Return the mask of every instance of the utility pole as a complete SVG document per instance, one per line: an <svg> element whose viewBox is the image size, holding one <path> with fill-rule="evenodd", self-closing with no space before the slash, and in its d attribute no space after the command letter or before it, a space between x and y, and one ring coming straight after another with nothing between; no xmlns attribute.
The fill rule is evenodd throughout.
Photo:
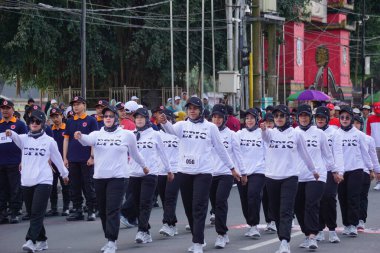
<svg viewBox="0 0 380 253"><path fill-rule="evenodd" d="M84 99L86 99L86 0L82 0L82 7L81 26L81 94Z"/></svg>
<svg viewBox="0 0 380 253"><path fill-rule="evenodd" d="M255 20L251 26L251 48L253 55L253 84L254 106L257 107L261 107L262 92L261 73L261 59L262 61L261 52L261 33L262 35L261 26L261 21L259 20L261 15L260 12L260 8L261 0L252 0L252 15Z"/></svg>
<svg viewBox="0 0 380 253"><path fill-rule="evenodd" d="M187 96L189 96L189 87L190 83L189 78L189 0L186 0L186 88Z"/></svg>
<svg viewBox="0 0 380 253"><path fill-rule="evenodd" d="M173 40L173 11L172 0L170 0L170 36L171 54L171 81L172 99L172 103L174 104L175 93L174 90L174 54L173 49L174 45Z"/></svg>
<svg viewBox="0 0 380 253"><path fill-rule="evenodd" d="M205 16L205 0L202 0L202 30L201 41L202 46L201 51L201 85L200 94L200 98L202 98L204 91L204 34Z"/></svg>
<svg viewBox="0 0 380 253"><path fill-rule="evenodd" d="M212 36L212 73L213 73L212 77L213 89L214 101L216 104L216 85L215 68L215 39L214 22L214 0L211 0L211 18Z"/></svg>
<svg viewBox="0 0 380 253"><path fill-rule="evenodd" d="M364 100L364 94L365 70L365 40L366 28L365 24L366 20L365 16L366 14L366 0L362 0L362 35L361 39L362 45L361 51L362 63L362 75L361 94L361 104L363 104Z"/></svg>
<svg viewBox="0 0 380 253"><path fill-rule="evenodd" d="M268 73L267 80L268 97L272 97L274 102L276 99L277 87L276 55L277 44L276 35L276 29L277 25L274 23L270 23L267 25L268 37Z"/></svg>
<svg viewBox="0 0 380 253"><path fill-rule="evenodd" d="M233 69L233 35L232 16L232 0L226 0L226 7L227 27L227 69L228 71L232 71Z"/></svg>

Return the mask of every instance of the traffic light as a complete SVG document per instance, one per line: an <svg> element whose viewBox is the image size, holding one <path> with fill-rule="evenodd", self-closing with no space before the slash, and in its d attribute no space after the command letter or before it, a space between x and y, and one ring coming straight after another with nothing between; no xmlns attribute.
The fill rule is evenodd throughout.
<svg viewBox="0 0 380 253"><path fill-rule="evenodd" d="M247 48L240 50L240 64L241 68L249 65L249 57L250 53Z"/></svg>

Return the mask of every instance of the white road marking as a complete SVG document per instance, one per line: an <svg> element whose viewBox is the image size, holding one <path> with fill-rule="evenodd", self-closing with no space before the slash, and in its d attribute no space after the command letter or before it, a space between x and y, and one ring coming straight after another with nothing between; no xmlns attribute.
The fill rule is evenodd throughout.
<svg viewBox="0 0 380 253"><path fill-rule="evenodd" d="M247 251L252 250L268 245L278 242L279 244L279 240L280 239L277 238L273 239L265 241L249 246L242 248L238 249L240 250ZM292 238L303 234L300 230L299 232L292 233L291 236Z"/></svg>

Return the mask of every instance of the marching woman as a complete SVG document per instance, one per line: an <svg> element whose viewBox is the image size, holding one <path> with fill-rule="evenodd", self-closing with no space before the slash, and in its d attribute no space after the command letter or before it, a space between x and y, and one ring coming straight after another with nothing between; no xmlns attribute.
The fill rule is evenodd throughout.
<svg viewBox="0 0 380 253"><path fill-rule="evenodd" d="M376 152L376 147L375 140L370 135L365 135L367 141L368 149L371 160L373 164L373 168L365 168L363 174L362 186L361 190L360 199L360 203L359 224L357 225L357 229L364 230L367 217L368 201L368 194L370 187L371 181L376 178L376 174L378 178L380 171L380 167L378 159ZM354 125L358 130L363 131L364 127L364 119L359 116L354 116Z"/></svg>
<svg viewBox="0 0 380 253"><path fill-rule="evenodd" d="M290 118L290 112L288 107L284 105L277 105L273 112L276 128L274 129L267 129L265 123L259 124L262 131L262 137L267 147L265 155L266 167L265 175L267 178L267 187L269 199L269 209L271 213L271 217L275 220L277 231L281 244L277 253L290 253L290 249L289 245L294 209L295 199L297 192L299 170L293 165L301 158L312 173L315 179L319 178L316 168L307 150L306 143L301 133L291 127Z"/></svg>
<svg viewBox="0 0 380 253"><path fill-rule="evenodd" d="M149 173L144 173L141 169L141 165L137 164L134 159L130 159L132 167L128 186L132 194L138 213L138 232L135 239L136 243L148 243L152 242L152 238L149 232L150 227L149 220L153 204L153 197L156 189L158 177L162 164L167 175L167 179L170 183L174 179L174 175L171 171L171 167L168 159L165 153L163 144L159 132L152 129L148 111L144 108L138 108L134 114L137 132L135 132L137 140L137 146L146 163L149 168Z"/></svg>
<svg viewBox="0 0 380 253"><path fill-rule="evenodd" d="M306 165L301 159L295 163L296 167L300 172L298 179L299 183L297 193L295 205L295 212L302 231L306 237L304 241L300 246L302 248L307 248L313 250L318 248L316 237L319 231L319 218L320 202L323 194L327 176L327 170L335 170L335 163L334 158L329 148L327 137L323 131L312 125L312 118L313 120L311 105L303 104L298 107L297 114L297 122L299 126L296 129L304 138L307 150L317 168L319 178L315 178Z"/></svg>
<svg viewBox="0 0 380 253"><path fill-rule="evenodd" d="M330 115L330 110L326 107L321 106L316 109L315 120L317 128L323 130L326 135L329 145L330 151L333 155L336 168L334 169L327 168L327 177L325 187L322 198L320 202L319 221L319 232L315 239L318 241L325 241L324 231L326 226L329 230L329 242L334 243L339 243L340 241L335 230L337 227L337 194L338 184L343 180L344 166L342 144L342 138L335 127L329 127Z"/></svg>
<svg viewBox="0 0 380 253"><path fill-rule="evenodd" d="M167 177L165 170L161 170L160 174L158 177L158 184L157 186L159 195L161 199L163 208L163 225L159 232L160 234L168 236L173 236L178 234L176 226L177 221L176 212L176 208L179 190L179 186L178 181L176 174L178 169L179 149L179 141L178 137L167 133L161 128L160 133L161 138L163 143L164 149L166 155L169 160L174 178L172 182L168 182ZM166 109L162 111L170 121L174 124L175 120L175 117L172 111Z"/></svg>
<svg viewBox="0 0 380 253"><path fill-rule="evenodd" d="M218 235L215 244L215 248L224 248L229 241L227 224L228 200L234 179L230 169L220 160L216 153L214 153L214 168L210 193L210 201L215 214L215 228ZM237 134L228 128L226 126L227 118L228 114L225 105L221 104L216 104L212 109L211 115L213 123L218 127L223 144L234 163L239 169L241 174L245 174L241 156L240 145ZM246 185L247 177L243 175L242 180Z"/></svg>
<svg viewBox="0 0 380 253"><path fill-rule="evenodd" d="M164 114L160 114L160 120L164 129L168 133L176 135L180 140L179 150L180 164L177 175L179 182L183 203L193 236L192 240L193 244L188 250L197 253L202 253L205 244L204 235L205 221L207 214L208 204L210 189L212 183L213 163L210 159L214 150L227 168L231 170L232 175L238 180L240 180L240 175L234 168L234 166L223 144L217 127L203 118L203 103L198 97L191 97L185 106L188 114L188 120L179 122L173 125L167 120Z"/></svg>
<svg viewBox="0 0 380 253"><path fill-rule="evenodd" d="M359 224L360 206L360 197L364 168L374 168L368 152L368 146L366 143L366 138L365 134L361 132L353 126L354 120L354 116L352 108L348 106L342 106L339 115L341 128L338 130L342 137L345 174L344 172L344 180L338 185L338 197L340 204L344 229L343 234L348 235L355 238L358 234L356 226Z"/></svg>
<svg viewBox="0 0 380 253"><path fill-rule="evenodd" d="M108 241L101 250L107 253L113 253L117 250L116 241L118 238L120 223L119 215L122 202L125 191L124 182L127 173L130 168L126 167L128 163L128 156L132 157L140 166L142 174L150 172L145 165L143 158L138 151L135 137L132 132L123 130L119 125L117 109L112 106L107 106L102 111L104 127L99 131L92 131L89 135L83 134L79 131L75 132L74 136L83 146L92 146L94 149L94 183L96 195L98 203L99 216L100 216L105 237Z"/></svg>
<svg viewBox="0 0 380 253"><path fill-rule="evenodd" d="M68 182L68 171L65 167L60 153L57 144L54 139L46 135L44 126L46 121L46 117L44 113L38 110L34 110L31 114L28 120L30 131L26 134L19 135L15 132L10 130L6 130L6 136L10 137L18 147L22 150L21 173L21 181L23 196L28 214L30 214L30 225L26 237L26 242L22 248L24 251L31 252L44 250L48 249L46 233L43 222L47 206L51 191L53 179L53 173L49 163L50 159L58 169L66 185Z"/></svg>
<svg viewBox="0 0 380 253"><path fill-rule="evenodd" d="M250 227L245 234L246 237L250 237L256 239L260 238L261 236L257 226L260 222L260 209L263 189L266 181L265 174L265 147L262 138L262 131L259 127L259 113L256 108L251 108L246 111L245 116L245 128L237 133L238 134L243 160L246 175L248 179L248 183L245 185L238 183L238 187L243 213L247 223Z"/></svg>

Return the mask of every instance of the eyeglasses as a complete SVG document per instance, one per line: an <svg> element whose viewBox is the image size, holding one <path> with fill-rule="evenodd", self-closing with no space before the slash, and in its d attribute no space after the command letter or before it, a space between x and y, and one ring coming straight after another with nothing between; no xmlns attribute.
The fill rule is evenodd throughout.
<svg viewBox="0 0 380 253"><path fill-rule="evenodd" d="M32 118L31 120L30 118L30 124L34 124L34 123L38 125L41 125L42 122L40 120Z"/></svg>
<svg viewBox="0 0 380 253"><path fill-rule="evenodd" d="M115 118L115 115L105 115L102 117L107 118L112 118L110 119Z"/></svg>
<svg viewBox="0 0 380 253"><path fill-rule="evenodd" d="M342 116L344 115L340 116L340 120L349 120L352 118L349 116Z"/></svg>
<svg viewBox="0 0 380 253"><path fill-rule="evenodd" d="M275 118L285 118L285 114L281 113L277 113L279 114L275 114L274 117Z"/></svg>

